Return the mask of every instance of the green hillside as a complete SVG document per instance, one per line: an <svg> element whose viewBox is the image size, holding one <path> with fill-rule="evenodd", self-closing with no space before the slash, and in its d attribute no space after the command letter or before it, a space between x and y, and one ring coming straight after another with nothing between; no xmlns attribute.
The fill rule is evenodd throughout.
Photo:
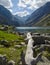
<svg viewBox="0 0 50 65"><path fill-rule="evenodd" d="M2 39L6 40L10 42L14 40L19 40L20 41L24 39L18 35L10 33L8 33L4 31L0 31L0 40L4 40Z"/></svg>
<svg viewBox="0 0 50 65"><path fill-rule="evenodd" d="M50 26L50 14L44 16L39 20L41 21L37 22L34 26Z"/></svg>

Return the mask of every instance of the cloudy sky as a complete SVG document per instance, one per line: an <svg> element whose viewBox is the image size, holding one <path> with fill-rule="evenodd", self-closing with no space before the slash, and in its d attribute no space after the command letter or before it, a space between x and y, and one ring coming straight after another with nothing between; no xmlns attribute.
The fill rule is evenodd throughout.
<svg viewBox="0 0 50 65"><path fill-rule="evenodd" d="M45 4L46 2L50 1L50 0L0 0L0 5L2 5L9 9L10 10L12 14L16 15L16 14L21 17L29 15L38 8Z"/></svg>

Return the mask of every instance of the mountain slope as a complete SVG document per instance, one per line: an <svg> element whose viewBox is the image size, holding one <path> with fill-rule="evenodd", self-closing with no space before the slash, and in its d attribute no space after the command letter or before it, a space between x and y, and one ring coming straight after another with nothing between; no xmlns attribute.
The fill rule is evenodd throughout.
<svg viewBox="0 0 50 65"><path fill-rule="evenodd" d="M45 16L49 14L50 14L50 2L47 2L47 3L38 9L30 15L30 16L26 21L25 27L26 26L32 26L36 24L38 22Z"/></svg>
<svg viewBox="0 0 50 65"><path fill-rule="evenodd" d="M19 20L12 15L9 10L4 7L5 6L0 5L0 24L1 24L9 25L20 26L18 22Z"/></svg>
<svg viewBox="0 0 50 65"><path fill-rule="evenodd" d="M17 17L19 21L17 22L22 26L27 22L24 22L28 19L29 15L22 17L21 17L17 15L15 15L16 19Z"/></svg>
<svg viewBox="0 0 50 65"><path fill-rule="evenodd" d="M33 26L50 26L50 14L47 15L42 17L40 21L39 21Z"/></svg>

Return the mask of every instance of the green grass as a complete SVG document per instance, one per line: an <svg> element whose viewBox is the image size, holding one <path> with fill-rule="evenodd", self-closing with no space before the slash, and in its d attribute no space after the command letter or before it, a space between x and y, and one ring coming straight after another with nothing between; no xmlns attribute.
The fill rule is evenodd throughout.
<svg viewBox="0 0 50 65"><path fill-rule="evenodd" d="M20 57L21 51L25 49L25 47L24 46L20 48L16 48L15 50L14 46L11 46L9 48L3 47L4 48L0 47L0 54L4 55L5 53L9 61L10 60L14 60L16 63L16 65L19 65L17 64L20 59ZM16 44L18 44L22 41L24 41L23 37L20 36L15 34L8 33L4 31L0 31L0 40L7 40L9 42L13 41L14 40L19 40L19 42L16 42ZM15 46L15 42L13 42L13 43ZM11 44L12 43L10 43L10 44Z"/></svg>
<svg viewBox="0 0 50 65"><path fill-rule="evenodd" d="M15 34L9 33L4 32L6 31L0 31L0 40L6 39L4 40L10 41L17 40L22 41L24 39L20 36Z"/></svg>
<svg viewBox="0 0 50 65"><path fill-rule="evenodd" d="M10 48L0 48L0 54L4 55L5 53L8 59L9 60L13 60L17 63L15 64L18 65L18 61L20 60L20 56L22 49L23 48L18 49Z"/></svg>

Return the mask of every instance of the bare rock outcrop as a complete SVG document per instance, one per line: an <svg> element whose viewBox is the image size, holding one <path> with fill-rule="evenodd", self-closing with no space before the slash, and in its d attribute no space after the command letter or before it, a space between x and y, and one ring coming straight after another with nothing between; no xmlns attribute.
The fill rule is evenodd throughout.
<svg viewBox="0 0 50 65"><path fill-rule="evenodd" d="M7 60L6 55L1 55L0 53L0 65L7 65Z"/></svg>

